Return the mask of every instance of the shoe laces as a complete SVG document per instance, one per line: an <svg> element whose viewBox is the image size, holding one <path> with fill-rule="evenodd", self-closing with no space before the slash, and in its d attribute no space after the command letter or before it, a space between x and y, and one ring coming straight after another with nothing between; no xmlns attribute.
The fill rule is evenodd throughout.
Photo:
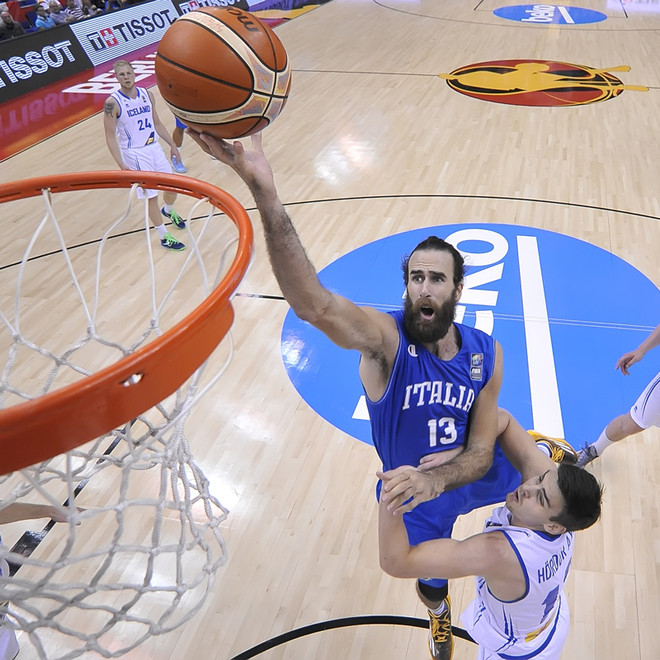
<svg viewBox="0 0 660 660"><path fill-rule="evenodd" d="M431 613L430 617L431 631L431 635L435 643L440 644L447 642L451 635L451 622L448 608L439 616Z"/></svg>

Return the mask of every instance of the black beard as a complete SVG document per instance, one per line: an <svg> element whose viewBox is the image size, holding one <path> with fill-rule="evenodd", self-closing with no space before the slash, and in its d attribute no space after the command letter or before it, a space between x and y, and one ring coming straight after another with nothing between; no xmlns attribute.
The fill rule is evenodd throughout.
<svg viewBox="0 0 660 660"><path fill-rule="evenodd" d="M453 295L438 308L432 305L427 306L434 309L435 315L431 323L420 321L421 313L413 309L413 304L409 294L406 294L406 298L404 306L404 325L411 339L422 344L431 344L443 339L447 334L454 321L456 307L457 303Z"/></svg>

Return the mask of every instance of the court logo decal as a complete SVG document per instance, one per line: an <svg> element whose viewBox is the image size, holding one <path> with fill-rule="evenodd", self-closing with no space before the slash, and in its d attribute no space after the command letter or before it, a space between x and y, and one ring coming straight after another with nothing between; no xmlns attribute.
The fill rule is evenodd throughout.
<svg viewBox="0 0 660 660"><path fill-rule="evenodd" d="M498 339L503 348L504 377L499 404L511 411L524 427L567 440L577 448L595 440L611 418L628 410L658 370L657 360L641 361L626 379L613 368L619 356L639 345L657 324L660 292L650 280L625 261L600 248L562 234L515 225L493 224L466 224L429 227L387 237L361 247L339 258L319 273L323 285L357 303L386 312L402 308L404 289L400 269L401 257L431 234L447 239L465 255L469 267L457 313L457 321L478 328ZM311 408L333 425L357 439L372 444L364 391L358 376L359 353L338 348L319 331L289 312L282 327L281 348L284 364L294 386ZM483 357L477 353L471 356L470 370L474 377L481 377Z"/></svg>
<svg viewBox="0 0 660 660"><path fill-rule="evenodd" d="M541 5L524 5L508 6L495 9L493 13L500 18L526 23L564 25L584 24L601 22L607 19L607 15L597 11L577 7L540 4Z"/></svg>
<svg viewBox="0 0 660 660"><path fill-rule="evenodd" d="M648 91L648 86L626 85L611 72L630 72L630 67L625 65L600 69L562 62L542 60L500 60L467 65L448 74L440 73L439 77L445 79L450 87L461 94L482 100L511 105L546 107L583 105L608 100L621 94L624 90L639 91Z"/></svg>

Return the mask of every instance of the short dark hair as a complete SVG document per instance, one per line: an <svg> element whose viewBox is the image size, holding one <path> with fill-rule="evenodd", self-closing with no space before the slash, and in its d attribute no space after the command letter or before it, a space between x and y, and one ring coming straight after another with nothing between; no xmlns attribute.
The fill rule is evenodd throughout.
<svg viewBox="0 0 660 660"><path fill-rule="evenodd" d="M558 486L565 502L564 510L550 520L565 527L567 531L577 531L586 529L594 524L600 516L601 511L603 488L596 478L589 472L570 464L559 464L558 469Z"/></svg>
<svg viewBox="0 0 660 660"><path fill-rule="evenodd" d="M463 257L454 246L442 239L435 236L430 236L415 247L411 253L403 257L402 262L403 279L406 286L408 285L409 277L408 268L410 259L415 252L419 250L432 250L449 253L453 260L453 281L455 289L463 280L465 275L465 266Z"/></svg>

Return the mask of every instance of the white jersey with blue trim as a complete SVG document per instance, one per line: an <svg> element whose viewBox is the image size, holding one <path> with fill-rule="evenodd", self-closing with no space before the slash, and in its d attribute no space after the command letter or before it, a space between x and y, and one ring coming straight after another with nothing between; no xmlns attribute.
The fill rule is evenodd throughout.
<svg viewBox="0 0 660 660"><path fill-rule="evenodd" d="M6 626L0 625L0 660L14 660L20 649L14 630ZM6 560L3 557L0 561L0 577L5 579L10 577L10 570ZM0 621L6 618L6 615L0 615Z"/></svg>
<svg viewBox="0 0 660 660"><path fill-rule="evenodd" d="M156 136L153 118L153 108L149 94L146 89L135 87L137 93L135 99L128 97L119 90L111 94L119 106L119 114L116 125L118 141L121 149L130 149L139 148L153 144L156 140Z"/></svg>
<svg viewBox="0 0 660 660"><path fill-rule="evenodd" d="M563 588L571 563L574 535L570 532L555 536L521 527L511 526L510 513L505 506L494 510L485 523L484 532L500 532L504 534L517 556L525 576L526 588L524 596L512 602L498 600L489 590L485 579L477 576L477 597L462 615L461 620L472 637L497 658L523 660L534 658L556 657L549 647L557 647L559 656L567 630L568 613Z"/></svg>

